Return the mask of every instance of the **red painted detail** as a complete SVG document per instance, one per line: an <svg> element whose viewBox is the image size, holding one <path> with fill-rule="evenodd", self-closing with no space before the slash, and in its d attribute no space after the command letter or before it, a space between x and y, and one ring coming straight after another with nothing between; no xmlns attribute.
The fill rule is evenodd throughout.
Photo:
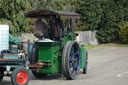
<svg viewBox="0 0 128 85"><path fill-rule="evenodd" d="M25 84L28 78L27 72L23 71L21 71L17 73L16 78L17 82L22 85L23 84Z"/></svg>

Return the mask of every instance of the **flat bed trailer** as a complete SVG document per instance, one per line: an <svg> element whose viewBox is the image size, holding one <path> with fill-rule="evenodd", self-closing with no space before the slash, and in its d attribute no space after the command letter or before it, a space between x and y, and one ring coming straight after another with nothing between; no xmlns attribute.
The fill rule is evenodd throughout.
<svg viewBox="0 0 128 85"><path fill-rule="evenodd" d="M11 76L11 79L12 85L27 85L29 81L29 73L27 68L28 66L26 64L27 59L23 58L19 58L19 56L10 56L11 53L6 55L10 55L8 56L4 56L1 58L0 59L0 82L2 80L4 76ZM12 55L14 55L13 53Z"/></svg>

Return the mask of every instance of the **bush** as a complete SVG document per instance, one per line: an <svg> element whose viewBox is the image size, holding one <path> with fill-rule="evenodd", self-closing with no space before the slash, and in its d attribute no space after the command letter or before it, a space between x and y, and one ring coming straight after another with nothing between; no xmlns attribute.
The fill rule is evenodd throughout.
<svg viewBox="0 0 128 85"><path fill-rule="evenodd" d="M118 24L119 30L118 32L120 41L124 43L128 43L128 21L121 21L119 25Z"/></svg>
<svg viewBox="0 0 128 85"><path fill-rule="evenodd" d="M109 43L115 41L116 37L116 33L117 35L116 30L117 29L111 28L108 29L106 28L98 30L97 31L96 38L98 39L99 43Z"/></svg>

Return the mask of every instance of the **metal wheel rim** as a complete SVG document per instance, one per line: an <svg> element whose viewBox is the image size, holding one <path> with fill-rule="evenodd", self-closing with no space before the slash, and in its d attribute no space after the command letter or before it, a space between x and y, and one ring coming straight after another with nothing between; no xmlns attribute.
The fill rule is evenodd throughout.
<svg viewBox="0 0 128 85"><path fill-rule="evenodd" d="M16 78L17 82L20 84L25 84L28 78L27 73L28 72L22 71L21 71L17 73Z"/></svg>

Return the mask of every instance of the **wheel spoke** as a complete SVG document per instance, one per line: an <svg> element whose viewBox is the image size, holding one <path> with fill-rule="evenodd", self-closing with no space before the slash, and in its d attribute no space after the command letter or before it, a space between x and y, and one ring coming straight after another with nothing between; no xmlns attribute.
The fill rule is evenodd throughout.
<svg viewBox="0 0 128 85"><path fill-rule="evenodd" d="M74 61L74 56L71 56L70 61L71 62L73 63Z"/></svg>
<svg viewBox="0 0 128 85"><path fill-rule="evenodd" d="M79 65L78 67L77 65L77 73L79 73L80 69Z"/></svg>
<svg viewBox="0 0 128 85"><path fill-rule="evenodd" d="M75 53L73 55L71 50L71 55L69 56L71 56L70 60L72 61L74 59L74 55L75 57L78 53L79 56L79 50Z"/></svg>
<svg viewBox="0 0 128 85"><path fill-rule="evenodd" d="M79 49L77 52L72 55L74 56L76 55L79 54Z"/></svg>
<svg viewBox="0 0 128 85"><path fill-rule="evenodd" d="M73 77L74 76L75 76L77 72L78 73L79 73L80 67L79 68L80 64L79 54L80 56L79 51L78 49L74 54L74 51L71 50L70 59L69 63L70 61L70 71ZM75 70L76 72L75 74L74 74ZM77 56L76 57L76 55L77 55Z"/></svg>

